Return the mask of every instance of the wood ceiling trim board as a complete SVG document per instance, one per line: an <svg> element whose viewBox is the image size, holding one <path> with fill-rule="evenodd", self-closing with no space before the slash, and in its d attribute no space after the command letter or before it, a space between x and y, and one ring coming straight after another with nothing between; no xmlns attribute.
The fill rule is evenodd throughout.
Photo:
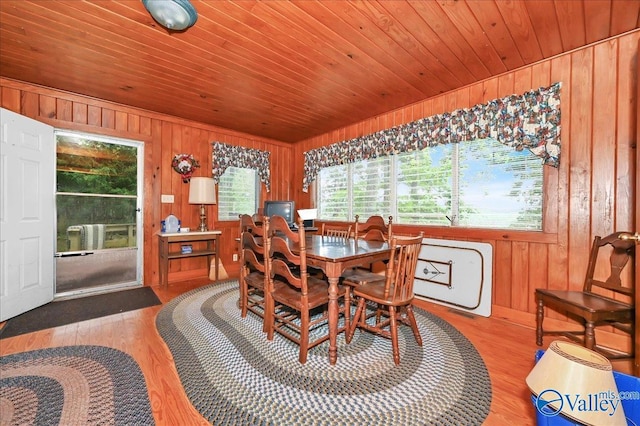
<svg viewBox="0 0 640 426"><path fill-rule="evenodd" d="M352 65L331 46L314 34L308 32L309 28L300 27L293 16L288 16L281 10L272 7L271 3L259 2L253 10L259 8L261 15L277 28L286 28L286 35L288 39L282 40L285 45L288 40L296 43L295 54L299 55L301 50L305 52L305 56L301 56L297 62L302 63L306 69L302 72L308 77L315 73L317 78L312 78L312 86L319 86L318 81L333 83L335 89L343 91L349 96L361 96L362 92L354 90L350 83L352 82L351 76L345 76L335 72L335 68L326 64L339 64L346 67ZM328 91L319 89L316 93L321 96ZM359 71L352 75L361 75ZM370 95L377 95L374 91ZM313 56L313 61L309 60Z"/></svg>
<svg viewBox="0 0 640 426"><path fill-rule="evenodd" d="M423 47L428 54L430 62L423 62L426 66L431 66L431 61L435 62L434 69L439 75L444 74L453 76L449 79L446 79L450 87L457 87L474 82L475 77L458 57L452 53L442 41L441 36L428 25L414 6L413 2L410 1L406 3L413 11L409 14L410 20L414 15L417 17L414 25L421 30L412 34ZM396 7L404 2L394 3L385 3L385 7ZM404 18L404 14L400 14Z"/></svg>
<svg viewBox="0 0 640 426"><path fill-rule="evenodd" d="M264 32L260 33L251 28L241 24L242 18L237 16L241 8L233 8L232 3L215 3L208 6L216 9L219 20L216 24L228 29L230 33L236 33L235 39L228 38L229 42L244 48L249 55L259 56L267 62L277 65L284 63L291 63L291 69L295 69L301 80L306 80L313 84L314 79L321 81L331 81L326 77L327 63L344 61L343 57L333 55L333 57L317 56L315 60L315 66L304 67L303 62L292 59L300 56L300 51L304 51L305 46L286 32L291 28L279 29L261 25L266 29L287 38L295 47L291 45L279 47L267 40L273 39L273 34ZM361 77L363 73L367 71L367 67L361 66L359 72L349 67L343 67L340 71L348 71L347 78L350 80ZM262 45L256 45L249 35L257 35L264 41L270 50L266 51ZM226 5L224 17L221 13L221 8ZM318 74L318 69L323 69L324 74ZM335 48L331 47L329 53L335 52ZM330 41L324 41L325 45L331 45ZM231 15L224 20L227 13ZM272 69L265 67L266 71ZM266 54L272 52L271 56ZM314 52L311 50L305 53Z"/></svg>
<svg viewBox="0 0 640 426"><path fill-rule="evenodd" d="M473 77L466 67L441 44L438 36L426 23L408 1L379 3L394 17L401 17L400 21L405 30L402 38L396 38L396 42L403 47L412 60L418 62L427 70L433 70L432 74L436 75L444 84L444 89L436 93L441 93L454 87L458 87L473 81Z"/></svg>
<svg viewBox="0 0 640 426"><path fill-rule="evenodd" d="M93 70L93 72L85 73L76 77L77 81L73 86L73 91L80 93L86 92L85 87L95 87L96 76L100 75L104 66L110 64L93 61L87 61L74 57L59 57L48 55L47 58L53 60L48 67L49 71L45 74L46 80L38 79L39 83L59 88L59 84L52 78L57 75L61 78L68 77L69 69ZM123 77L134 90L142 91L145 98L150 100L154 97L154 93L145 92L140 89L148 77L146 72L138 72L136 68L128 67L122 67ZM117 92L118 88L106 88L107 92L98 92L97 86L91 96L99 97L104 99L121 102L123 98L113 99L113 92ZM26 57L23 70L26 74L22 72L13 72L17 75L29 75L31 68L29 62L34 59ZM166 80L165 91L159 91L169 94L177 88L172 81ZM51 46L43 42L39 42L40 50L51 52L55 46ZM226 95L243 98L248 96L242 91ZM305 111L291 110L292 118L298 115L305 116ZM67 65L62 69L56 66L60 61ZM274 98L266 95L264 99L275 103ZM125 98L135 95L125 90ZM134 100L128 99L124 102L134 105ZM10 69L5 69L4 73L11 76ZM193 101L198 100L199 95L195 92ZM255 97L247 98L247 102L255 101ZM3 55L4 60L7 56L7 50ZM160 75L157 79L159 83L162 79ZM284 102L283 109L287 109ZM224 105L223 99L219 102ZM192 102L188 99L183 102ZM145 104L144 109L149 107ZM188 90L189 86L184 88Z"/></svg>
<svg viewBox="0 0 640 426"><path fill-rule="evenodd" d="M371 48L375 46L369 38L354 30L353 21L357 18L352 15L354 11L349 2L324 1L320 3L304 2L295 3L298 10L291 10L292 14L304 12L322 24L326 31L322 33L328 44L342 58L347 58L348 53L354 55L354 59L349 59L350 63L360 66L361 72L353 76L354 81L358 81L367 86L376 95L380 102L384 103L391 100L393 104L398 104L404 101L418 98L424 95L407 81L388 69L386 64L380 62L378 55L387 56L386 51L380 51ZM341 14L336 14L335 6L344 8ZM366 81L362 79L366 75ZM337 46L343 50L338 50Z"/></svg>
<svg viewBox="0 0 640 426"><path fill-rule="evenodd" d="M181 111L187 108L192 108L193 113L197 115L197 120L206 123L217 125L233 119L237 121L246 120L247 124L253 123L254 118L245 111L237 111L229 110L215 114L216 118L212 118L212 112L207 110L197 113L199 107L193 106L188 102L183 102L170 94L170 92L167 92L161 96L148 97L149 105L146 104L138 105L138 108L145 109L171 115L178 117L182 117ZM285 127L290 126L301 118L294 114L289 117L284 116L284 114L274 114L272 118L272 122L276 127L281 126ZM110 93L108 92L97 92L95 97L109 101ZM82 87L93 82L90 77L85 80L79 80L78 84ZM152 107L158 104L168 105L165 111L158 111ZM313 120L308 120L304 124L312 128ZM55 83L50 83L46 85L52 87L56 87ZM28 61L25 65L25 70L29 69ZM128 105L134 106L134 102L127 102ZM76 93L81 93L80 90L75 90Z"/></svg>
<svg viewBox="0 0 640 426"><path fill-rule="evenodd" d="M485 79L492 76L488 69L482 62L478 55L474 52L461 33L457 30L444 10L452 1L446 0L442 5L436 2L424 1L418 0L416 1L411 1L412 6L427 24L439 37L439 42L448 47L453 55L461 62L462 62L472 75L474 81Z"/></svg>
<svg viewBox="0 0 640 426"><path fill-rule="evenodd" d="M570 51L586 44L586 32L584 24L585 23L583 2L578 2L571 0L555 0L554 3L560 31L561 38L563 45L563 51Z"/></svg>
<svg viewBox="0 0 640 426"><path fill-rule="evenodd" d="M268 92L267 99L277 98L280 94L280 90L289 88L291 94L286 99L296 98L297 94L305 89L299 80L290 79L290 83L295 85L291 87L282 85L282 81L289 78L284 74L277 75L277 78L267 78L271 84L277 84L279 90L268 90L269 85L265 85L265 75L258 72L248 67L240 69L243 75L248 75L252 82L264 91ZM201 46L198 52L194 52L190 61L188 57L175 56L175 60L167 61L167 67L162 73L173 75L179 70L173 68L178 64L188 64L207 56L203 55L209 52L204 49L209 43L205 40L200 41ZM236 63L235 61L231 62L226 58L220 62L218 58L214 58L211 62L210 70L216 70L217 74L211 77L215 80L221 80L223 84L227 81L225 87L228 88L229 82L236 82L242 80L239 78L232 78L224 79L224 74L220 71L221 67L221 63L228 63L233 67ZM185 72L185 79L197 78L193 81L197 82L198 71L192 68ZM144 45L139 45L140 50L144 52L151 48ZM175 50L184 53L184 49ZM162 52L168 52L169 50L165 48ZM202 90L206 91L208 87L203 87ZM301 98L300 101L303 102L307 100ZM168 41L173 39L167 36ZM235 70L228 68L231 72ZM345 100L350 99L345 96ZM163 53L163 56L168 55ZM226 55L221 56L226 57Z"/></svg>
<svg viewBox="0 0 640 426"><path fill-rule="evenodd" d="M544 58L537 36L530 19L524 2L517 1L513 2L503 2L499 1L496 4L516 44L518 51L526 64L534 63Z"/></svg>
<svg viewBox="0 0 640 426"><path fill-rule="evenodd" d="M592 43L609 37L611 21L611 0L592 0L584 2L585 16L586 40L587 43Z"/></svg>
<svg viewBox="0 0 640 426"><path fill-rule="evenodd" d="M539 0L535 1L529 1L524 4L528 12L529 17L537 37L544 58L548 58L560 54L563 50L562 38L560 32L557 16L555 10L555 5L553 0Z"/></svg>
<svg viewBox="0 0 640 426"><path fill-rule="evenodd" d="M257 31L254 27L266 28L264 24L250 26L244 21L256 18L239 16L240 8L234 13L234 6L230 3L202 4L202 6L215 9L216 21L212 20L214 15L208 15L208 18L203 18L210 26L210 31L203 32L203 34L211 32L224 39L225 54L235 54L241 60L248 64L258 58L264 61L263 70L268 71L282 69L282 77L296 81L300 80L310 83L313 79L313 69L304 65L301 61L297 61L291 58L298 56L298 52L289 48L283 50L270 41L274 39L274 35L270 33ZM298 75L300 79L286 77L286 71L294 70ZM250 37L258 37L263 41L260 45ZM239 52L235 52L237 48L241 48ZM228 9L223 9L224 5Z"/></svg>
<svg viewBox="0 0 640 426"><path fill-rule="evenodd" d="M297 88L282 86L282 81L287 79L286 75L280 75L276 78L270 80L263 74L259 74L250 68L245 68L240 72L249 72L249 76L253 75L253 83L263 91L268 92L264 97L263 102L273 98L277 99L277 93L273 90L267 89L271 86L265 83L265 78L271 82L279 85L278 90L287 90L290 96L296 93L304 93L304 96L299 97L298 102L302 104L307 104L309 96L307 92L307 87L303 85L296 79L289 81L300 86ZM229 83L241 81L241 78L229 78L226 82L222 81L221 85L224 85L224 90L229 90ZM325 108L330 108L333 103L336 102L336 98L334 97L326 102ZM170 74L176 70L168 69L159 74L161 75L166 73ZM212 61L212 69L217 69L220 65ZM350 97L344 96L342 102L346 102L351 101ZM188 60L183 61L178 58L178 63L189 62ZM203 87L200 92L207 92L207 88ZM280 107L286 108L286 105L281 104ZM241 93L241 90L237 90L236 93ZM199 81L195 78L194 83ZM185 76L188 80L189 75Z"/></svg>
<svg viewBox="0 0 640 426"><path fill-rule="evenodd" d="M508 29L504 19L501 15L495 3L490 1L480 2L471 1L466 3L480 24L482 29L486 34L491 44L508 70L512 70L520 67L525 64L515 42Z"/></svg>
<svg viewBox="0 0 640 426"><path fill-rule="evenodd" d="M135 79L137 74L143 83L148 77L147 72L137 73L135 68L126 66L122 70L126 78L134 87L138 87L138 80ZM107 63L100 63L93 61L88 62L75 65L84 69L90 69L94 66L96 75L100 74L103 66L110 65ZM113 95L109 89L107 98L104 93L92 92L90 95L110 100L122 102L122 99L113 99ZM175 87L173 81L167 80L165 89L169 94ZM39 43L40 47L45 47L42 50L50 52L54 50L56 46ZM74 90L77 92L83 87L91 87L91 80L89 86L85 86L86 83L78 84ZM66 58L62 60L69 65L74 64L75 58ZM291 112L293 117L300 115L304 116L305 112L296 110ZM239 91L233 96L246 96L243 91ZM274 97L270 96L266 96L265 99L274 102ZM162 80L162 74L161 74L156 77L157 82ZM54 87L59 87L59 85L55 83L50 83L46 83ZM138 105L144 108L149 108L148 104ZM127 100L125 102L134 105L133 101ZM149 98L153 95L148 93L144 96ZM194 100L197 100L198 94L194 93ZM50 66L55 69L55 63ZM60 61L60 58L56 58L55 61ZM319 118L318 117L310 119L314 120ZM252 101L252 99L248 99L247 102ZM61 75L66 77L66 73ZM40 81L41 85L45 82ZM190 89L188 86L184 89ZM169 73L169 69L165 72Z"/></svg>
<svg viewBox="0 0 640 426"><path fill-rule="evenodd" d="M633 29L640 25L640 1L632 0L613 0L611 6L611 23L609 36L620 34Z"/></svg>
<svg viewBox="0 0 640 426"><path fill-rule="evenodd" d="M295 50L302 49L308 57L316 51L314 63L307 61L306 65L309 69L313 69L318 76L310 83L311 90L308 97L308 101L322 99L326 100L329 110L337 104L336 93L345 94L347 105L356 108L362 102L363 90L367 89L365 85L355 88L352 83L354 78L361 78L366 69L362 67L356 69L351 59L345 59L341 52L337 52L333 46L312 34L308 34L309 28L300 28L296 21L295 16L285 16L281 10L271 8L272 3L260 2L253 10L260 8L260 14L277 28L287 28L287 41L297 44L303 42ZM339 68L344 69L355 68L350 76L335 72L335 66L327 66L327 64L338 64L345 64ZM379 96L376 92L370 91L368 96ZM314 46L310 49L303 46Z"/></svg>
<svg viewBox="0 0 640 426"><path fill-rule="evenodd" d="M434 69L440 74L445 73L460 83L453 83L449 82L449 88L456 87L475 81L475 77L468 68L463 60L461 60L443 43L442 36L425 21L419 10L416 9L414 2L407 2L408 7L411 9L410 18L416 15L415 26L421 29L413 33L413 35L428 53L430 61L435 61ZM405 3L385 3L385 7L396 7ZM395 15L401 16L404 21L404 12ZM431 66L431 62L424 62L427 66Z"/></svg>
<svg viewBox="0 0 640 426"><path fill-rule="evenodd" d="M458 31L488 70L493 75L499 74L508 70L508 69L486 35L474 14L467 4L467 2L457 1L448 1L441 4L442 9ZM487 1L483 2L490 5L494 2Z"/></svg>
<svg viewBox="0 0 640 426"><path fill-rule="evenodd" d="M385 71L380 74L381 81L373 90L377 98L381 93L388 92L388 86L394 84L389 78L400 78L415 91L408 98L427 96L432 93L437 93L436 89L425 86L424 77L420 76L419 72L413 72L407 68L403 62L397 60L398 50L384 49L380 46L375 46L367 36L358 28L364 26L344 18L344 14L340 15L329 9L326 13L333 13L335 17L328 17L330 22L326 23L327 31L331 31L331 37L337 41L330 43L331 49L336 50L340 56L348 62L365 62L365 74L370 75L372 69L379 68ZM352 45L338 52L333 45L339 45L345 36L351 40ZM429 76L437 83L437 77L429 72ZM335 3L322 4L326 7ZM346 13L351 14L355 11L350 10ZM299 9L296 13L303 13ZM364 16L358 19L366 19ZM330 33L325 31L325 35ZM362 79L362 74L358 77Z"/></svg>
<svg viewBox="0 0 640 426"><path fill-rule="evenodd" d="M369 1L349 2L349 6L355 10L349 13L350 19L344 22L353 28L354 33L365 36L370 46L366 49L374 59L390 69L394 73L403 73L406 79L419 89L426 96L440 93L460 84L459 80L438 62L436 58L419 42L407 28L424 28L425 24L411 7L404 1L382 3ZM402 16L402 21L394 18L398 16ZM393 57L394 63L388 60ZM382 39L386 42L376 42ZM425 88L425 81L429 82Z"/></svg>

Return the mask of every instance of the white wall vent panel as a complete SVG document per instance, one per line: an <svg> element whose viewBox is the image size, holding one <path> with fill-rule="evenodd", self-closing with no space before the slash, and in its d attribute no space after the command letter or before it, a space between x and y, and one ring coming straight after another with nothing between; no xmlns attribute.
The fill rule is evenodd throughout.
<svg viewBox="0 0 640 426"><path fill-rule="evenodd" d="M474 242L424 238L422 242L422 246L417 265L414 286L414 293L418 296L432 302L448 306L475 314L487 317L491 316L492 274L493 252L491 244Z"/></svg>

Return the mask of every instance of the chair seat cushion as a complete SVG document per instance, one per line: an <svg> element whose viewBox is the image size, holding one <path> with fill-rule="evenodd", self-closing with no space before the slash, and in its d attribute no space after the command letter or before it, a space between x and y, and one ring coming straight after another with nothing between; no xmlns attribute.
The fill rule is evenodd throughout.
<svg viewBox="0 0 640 426"><path fill-rule="evenodd" d="M278 302L299 310L301 310L300 289L294 287L286 282L275 279L273 285L272 296L274 300ZM318 306L328 303L328 282L314 277L309 277L307 283L309 308L312 309ZM345 296L345 289L342 287L338 287L338 297Z"/></svg>
<svg viewBox="0 0 640 426"><path fill-rule="evenodd" d="M543 299L546 303L555 301L567 303L576 308L593 313L600 312L615 312L628 311L632 310L632 306L628 304L618 301L593 293L578 291L546 290L544 289L536 289L536 296Z"/></svg>
<svg viewBox="0 0 640 426"><path fill-rule="evenodd" d="M341 279L344 284L353 286L358 285L363 285L370 282L380 282L384 283L385 279L384 273L380 274L367 271L359 269L351 269L346 271L341 275Z"/></svg>

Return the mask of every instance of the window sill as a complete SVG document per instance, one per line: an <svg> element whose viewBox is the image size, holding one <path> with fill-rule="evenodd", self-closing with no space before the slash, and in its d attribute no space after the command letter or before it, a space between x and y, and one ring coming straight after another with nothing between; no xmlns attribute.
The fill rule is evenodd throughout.
<svg viewBox="0 0 640 426"><path fill-rule="evenodd" d="M502 229L469 228L457 227L414 226L413 225L393 224L393 232L406 232L413 233L423 231L425 238L446 238L465 239L484 240L507 241L514 241L547 244L557 244L558 238L556 233L546 233L542 231L526 231Z"/></svg>

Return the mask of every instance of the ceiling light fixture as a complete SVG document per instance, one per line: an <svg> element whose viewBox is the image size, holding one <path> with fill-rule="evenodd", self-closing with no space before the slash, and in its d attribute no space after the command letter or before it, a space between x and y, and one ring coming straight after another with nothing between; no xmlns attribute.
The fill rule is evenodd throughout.
<svg viewBox="0 0 640 426"><path fill-rule="evenodd" d="M194 25L198 17L197 12L189 0L142 0L143 5L155 20L164 27L172 31L183 31Z"/></svg>

